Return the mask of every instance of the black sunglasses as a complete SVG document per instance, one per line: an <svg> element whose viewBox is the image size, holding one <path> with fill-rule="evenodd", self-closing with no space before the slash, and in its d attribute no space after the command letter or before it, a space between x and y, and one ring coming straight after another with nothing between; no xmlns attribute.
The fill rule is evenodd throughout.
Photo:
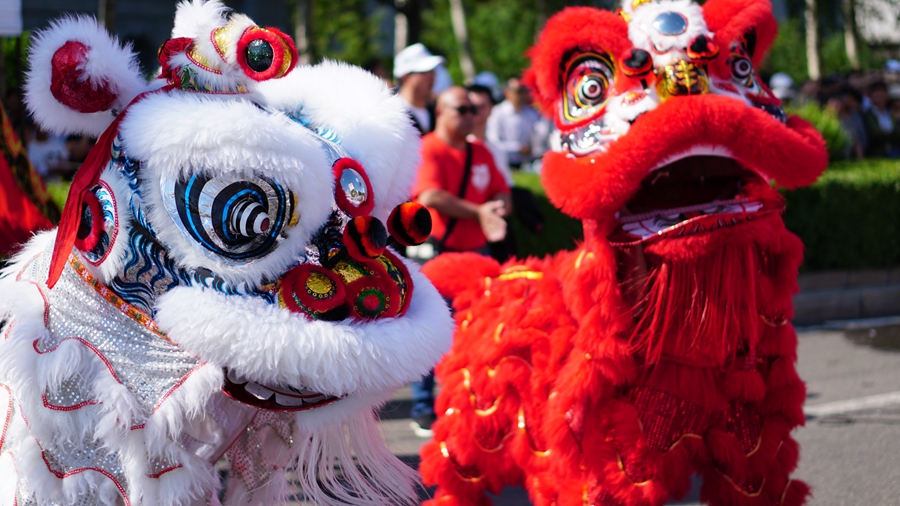
<svg viewBox="0 0 900 506"><path fill-rule="evenodd" d="M478 113L479 108L473 105L467 106L463 106L453 107L460 115L470 114L474 115Z"/></svg>

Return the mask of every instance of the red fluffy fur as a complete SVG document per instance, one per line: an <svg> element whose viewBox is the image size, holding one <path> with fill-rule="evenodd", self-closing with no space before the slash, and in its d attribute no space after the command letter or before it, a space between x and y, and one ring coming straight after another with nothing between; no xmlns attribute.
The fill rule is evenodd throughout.
<svg viewBox="0 0 900 506"><path fill-rule="evenodd" d="M703 477L701 500L721 506L802 505L810 491L804 483L789 479L800 453L789 432L803 422L804 385L795 371L797 337L789 321L803 244L785 228L778 213L766 214L732 227L679 238L665 238L629 248L614 248L606 238L616 225L615 213L635 194L644 176L668 157L698 144L727 147L740 164L788 188L812 183L828 163L822 139L808 123L793 117L785 124L732 98L704 95L673 98L635 120L629 131L601 154L579 158L553 152L544 157L543 182L553 203L584 222L585 242L574 251L502 265L474 254L444 254L425 266L424 271L445 297L453 298L458 328L453 347L436 371L443 388L437 400L433 440L423 446L421 470L426 483L439 486L430 506L483 506L491 503L484 495L508 484L524 484L535 506L660 505L688 493L694 473ZM554 114L559 101L561 64L573 48L622 54L630 47L625 21L612 13L573 7L552 18L534 49L527 79L546 114ZM757 62L774 38L775 24L765 0L709 0L702 9L721 48L755 29ZM763 182L746 190L755 200L778 201L778 191Z"/></svg>

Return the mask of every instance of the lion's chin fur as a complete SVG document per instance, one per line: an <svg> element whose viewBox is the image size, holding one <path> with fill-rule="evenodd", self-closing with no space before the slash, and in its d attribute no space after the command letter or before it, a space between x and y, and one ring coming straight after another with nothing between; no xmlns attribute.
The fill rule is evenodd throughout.
<svg viewBox="0 0 900 506"><path fill-rule="evenodd" d="M700 366L720 366L729 363L736 355L753 353L764 321L789 319L790 304L778 304L772 297L772 285L787 286L789 293L795 293L796 267L802 254L802 248L778 219L767 219L741 227L740 233L712 234L718 237L698 237L685 241L680 239L617 250L618 276L623 297L632 310L635 323L628 337L637 354L651 365L664 356L692 362Z"/></svg>

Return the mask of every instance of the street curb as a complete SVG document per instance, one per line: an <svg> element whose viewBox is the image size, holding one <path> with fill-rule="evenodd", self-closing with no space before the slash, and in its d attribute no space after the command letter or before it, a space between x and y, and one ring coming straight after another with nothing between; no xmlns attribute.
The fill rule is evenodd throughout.
<svg viewBox="0 0 900 506"><path fill-rule="evenodd" d="M900 267L889 269L872 269L853 271L830 271L802 274L798 278L800 293L794 297L794 324L800 326L818 325L830 321L887 317L900 315Z"/></svg>

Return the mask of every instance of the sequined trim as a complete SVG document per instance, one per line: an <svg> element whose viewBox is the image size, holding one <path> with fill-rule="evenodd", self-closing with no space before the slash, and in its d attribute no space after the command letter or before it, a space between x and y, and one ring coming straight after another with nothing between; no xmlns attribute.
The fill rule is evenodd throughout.
<svg viewBox="0 0 900 506"><path fill-rule="evenodd" d="M73 411L86 406L99 404L99 401L88 398L88 396L77 382L80 376L76 375L63 382L57 391L42 394L42 401L45 408L57 411Z"/></svg>
<svg viewBox="0 0 900 506"><path fill-rule="evenodd" d="M42 298L44 303L44 325L47 326L49 321L49 302L48 298L40 284L30 279L23 280L22 277L26 270L30 268L34 269L34 261L41 255L39 254L33 257L25 264L16 277L16 282L27 282L33 284L38 291Z"/></svg>
<svg viewBox="0 0 900 506"><path fill-rule="evenodd" d="M0 452L3 449L9 425L10 425L13 409L13 399L10 387L4 384L0 384L0 389L4 390L6 391L7 401L6 412L3 426L0 432Z"/></svg>
<svg viewBox="0 0 900 506"><path fill-rule="evenodd" d="M62 479L88 471L93 471L101 474L111 480L119 491L124 502L125 506L131 505L126 491L122 485L124 472L121 468L117 456L104 450L101 443L92 440L79 443L69 440L62 441L69 447L57 448L53 449L42 446L39 441L34 440L41 450L41 457L50 472L59 479ZM112 470L105 469L93 466L80 466L71 463L68 470L64 468L62 462L70 463L80 460L87 460L93 463L99 458L101 461L106 460L108 465ZM64 457L59 456L66 451L70 453Z"/></svg>
<svg viewBox="0 0 900 506"><path fill-rule="evenodd" d="M195 50L197 48L193 48L185 53L187 58L194 64L206 71L215 74L220 75L222 74L220 69L214 68L212 67L210 62L203 57L203 55L196 53Z"/></svg>
<svg viewBox="0 0 900 506"><path fill-rule="evenodd" d="M70 256L70 264L83 280L89 284L98 294L128 317L167 341L171 342L164 332L160 330L156 322L143 312L123 300L96 279L79 260L75 255Z"/></svg>

